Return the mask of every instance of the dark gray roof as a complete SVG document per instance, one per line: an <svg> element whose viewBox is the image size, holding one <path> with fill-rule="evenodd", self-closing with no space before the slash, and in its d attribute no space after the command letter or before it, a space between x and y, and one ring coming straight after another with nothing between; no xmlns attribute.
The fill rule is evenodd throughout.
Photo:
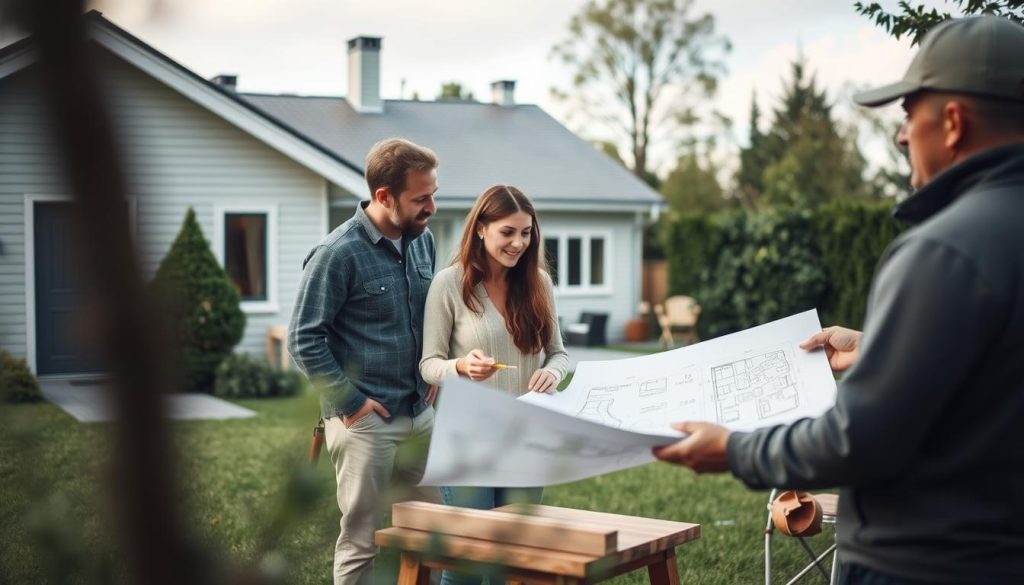
<svg viewBox="0 0 1024 585"><path fill-rule="evenodd" d="M488 186L498 183L514 184L539 203L548 203L642 206L662 203L662 198L648 186L534 105L503 106L463 101L385 101L384 112L379 114L359 114L342 97L314 97L281 95L239 94L242 98L346 160L360 165L371 146L379 140L391 137L402 137L431 148L438 154L441 164L439 171L440 198L473 200Z"/></svg>

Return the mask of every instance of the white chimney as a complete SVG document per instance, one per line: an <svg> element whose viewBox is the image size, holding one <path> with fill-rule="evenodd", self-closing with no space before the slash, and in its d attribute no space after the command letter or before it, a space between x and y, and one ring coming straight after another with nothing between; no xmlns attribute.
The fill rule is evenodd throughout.
<svg viewBox="0 0 1024 585"><path fill-rule="evenodd" d="M515 80L500 80L492 82L491 86L492 92L492 104L509 107L515 105L514 95L515 85Z"/></svg>
<svg viewBox="0 0 1024 585"><path fill-rule="evenodd" d="M222 88L235 92L237 90L237 75L231 74L219 74L209 80Z"/></svg>
<svg viewBox="0 0 1024 585"><path fill-rule="evenodd" d="M347 100L356 111L362 113L383 113L383 104L380 94L380 60L381 38L376 37L361 36L348 40L348 85Z"/></svg>

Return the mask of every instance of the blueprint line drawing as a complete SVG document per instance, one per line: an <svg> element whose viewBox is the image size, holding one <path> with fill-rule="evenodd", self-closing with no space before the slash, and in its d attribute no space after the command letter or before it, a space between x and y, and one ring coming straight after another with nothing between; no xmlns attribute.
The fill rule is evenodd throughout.
<svg viewBox="0 0 1024 585"><path fill-rule="evenodd" d="M672 423L684 421L711 421L735 430L749 430L765 425L789 422L798 418L820 414L834 403L835 383L823 351L807 351L799 348L800 343L822 329L814 310L743 331L675 350L619 360L580 363L568 388L554 395L527 396L522 399L584 419L621 429L642 432L666 432Z"/></svg>
<svg viewBox="0 0 1024 585"><path fill-rule="evenodd" d="M721 425L743 420L764 420L796 409L801 404L792 365L783 348L779 349L711 367L711 375L716 411L716 421Z"/></svg>

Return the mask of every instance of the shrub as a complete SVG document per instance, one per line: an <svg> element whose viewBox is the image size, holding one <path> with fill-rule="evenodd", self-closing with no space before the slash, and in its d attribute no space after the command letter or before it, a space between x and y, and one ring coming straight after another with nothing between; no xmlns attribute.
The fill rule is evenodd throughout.
<svg viewBox="0 0 1024 585"><path fill-rule="evenodd" d="M817 209L814 218L815 237L821 252L821 261L827 276L828 287L821 305L823 323L836 324L860 329L863 325L870 284L879 260L886 247L906 228L892 217L892 202L875 203L836 201Z"/></svg>
<svg viewBox="0 0 1024 585"><path fill-rule="evenodd" d="M670 268L668 272L668 289L671 294L680 294L698 297L698 291L712 280L712 272L715 266L721 241L720 235L712 216L700 212L667 216L661 237L670 258Z"/></svg>
<svg viewBox="0 0 1024 585"><path fill-rule="evenodd" d="M711 265L711 274L697 290L696 298L703 308L699 324L702 339L737 331L815 307L826 287L825 274L820 265L813 238L809 212L784 209L773 209L757 214L742 211L718 215L715 219L718 242L715 259Z"/></svg>
<svg viewBox="0 0 1024 585"><path fill-rule="evenodd" d="M8 402L33 402L42 400L42 395L36 378L31 372L25 359L15 357L6 351L0 350L0 391L4 400Z"/></svg>
<svg viewBox="0 0 1024 585"><path fill-rule="evenodd" d="M240 298L237 290L215 258L196 220L194 210L189 208L180 232L156 272L153 285L162 300L174 334L174 340L184 372L186 390L208 392L212 389L215 370L222 360L229 355L243 334L246 318L240 307Z"/></svg>
<svg viewBox="0 0 1024 585"><path fill-rule="evenodd" d="M214 389L215 395L227 398L259 398L289 396L297 394L303 387L304 377L296 370L284 370L273 368L265 359L252 357L246 354L233 354L222 361L217 368Z"/></svg>
<svg viewBox="0 0 1024 585"><path fill-rule="evenodd" d="M814 307L818 308L822 324L838 324L856 328L862 327L869 285L881 253L903 228L891 216L891 202L837 201L811 211L780 208L769 209L757 214L741 211L729 211L712 215L686 214L672 216L665 224L664 238L669 260L669 294L691 295L703 306L699 324L701 337L706 339L756 325Z"/></svg>

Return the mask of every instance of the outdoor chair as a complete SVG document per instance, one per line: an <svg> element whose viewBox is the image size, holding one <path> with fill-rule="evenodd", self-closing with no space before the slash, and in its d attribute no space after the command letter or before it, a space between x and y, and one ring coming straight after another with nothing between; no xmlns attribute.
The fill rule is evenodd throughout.
<svg viewBox="0 0 1024 585"><path fill-rule="evenodd" d="M686 345L697 342L697 324L701 309L700 305L690 296L676 295L666 299L664 304L655 305L655 311L661 330L659 341L663 346L669 348L674 347L675 343L674 332L680 332L684 334L683 339Z"/></svg>
<svg viewBox="0 0 1024 585"><path fill-rule="evenodd" d="M821 508L821 523L833 525L832 542L824 551L819 554L814 551L807 542L807 537L793 536L808 555L809 563L788 581L785 585L792 585L809 573L816 569L828 585L834 585L837 579L838 569L836 554L835 532L834 528L837 522L838 510L838 495L832 494L813 494ZM772 542L776 529L772 516L772 505L778 495L778 490L774 489L769 493L767 521L764 533L765 575L765 585L772 585ZM826 571L825 558L832 556L830 570Z"/></svg>
<svg viewBox="0 0 1024 585"><path fill-rule="evenodd" d="M599 346L606 345L606 328L609 315L605 313L582 312L578 322L567 325L565 336L567 345L584 346Z"/></svg>

